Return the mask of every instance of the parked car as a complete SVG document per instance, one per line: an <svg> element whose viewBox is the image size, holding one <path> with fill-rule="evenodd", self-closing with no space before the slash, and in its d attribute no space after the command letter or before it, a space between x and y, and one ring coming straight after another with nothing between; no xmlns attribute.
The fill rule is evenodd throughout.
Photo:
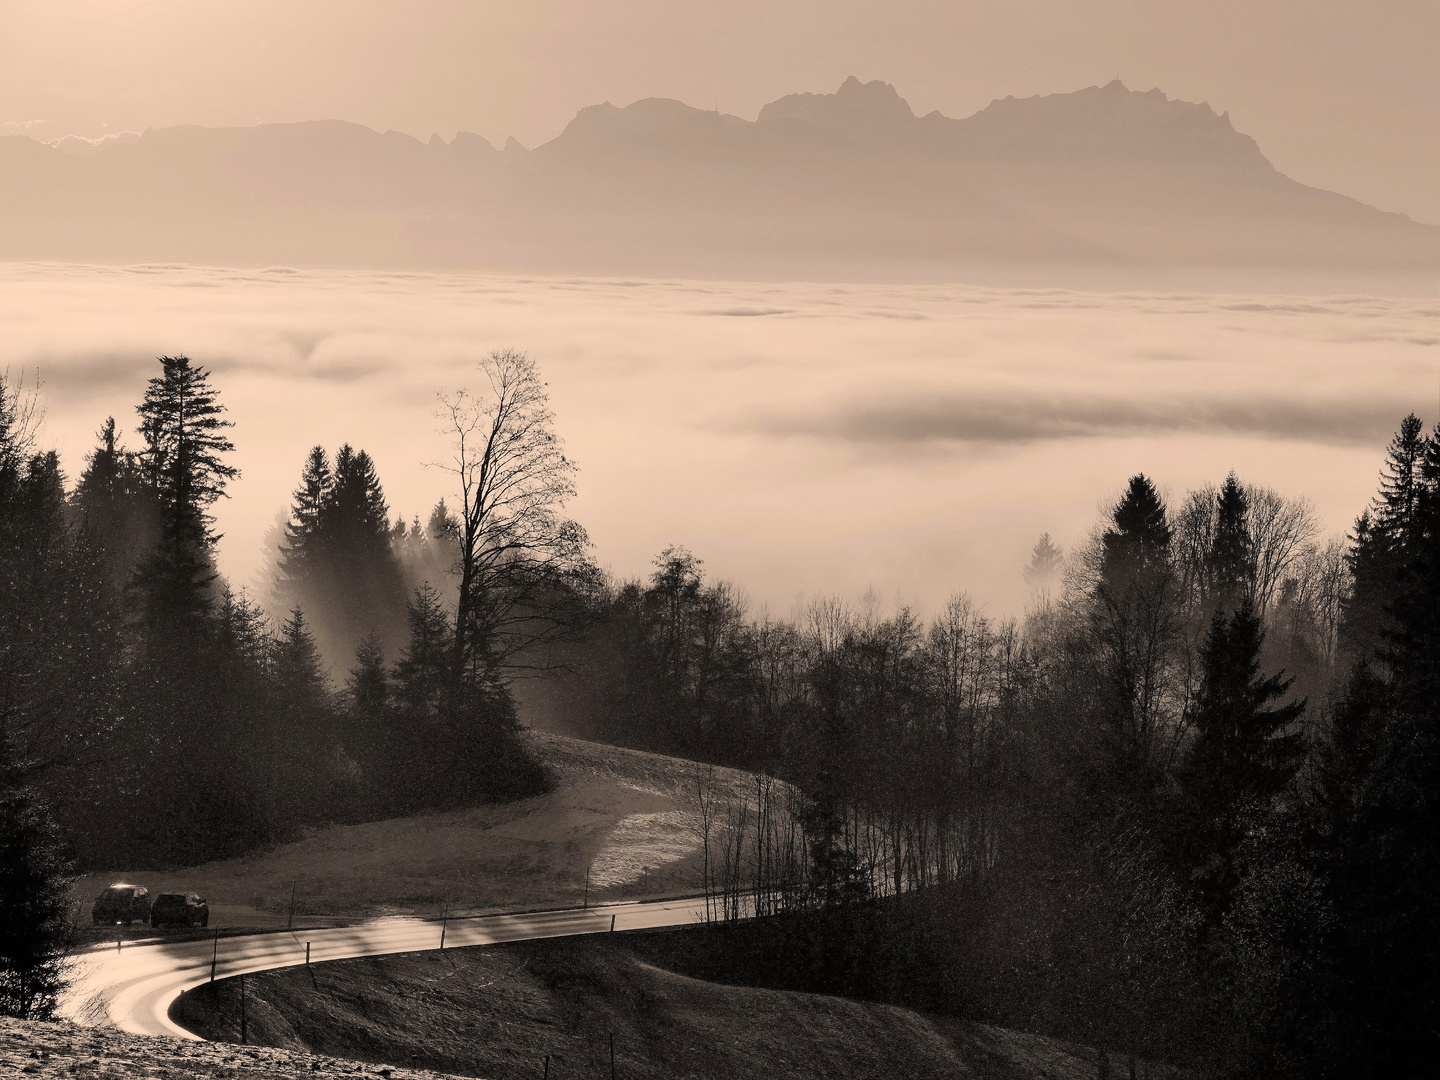
<svg viewBox="0 0 1440 1080"><path fill-rule="evenodd" d="M146 887L130 885L125 883L115 883L104 890L96 899L92 907L92 917L95 925L122 923L127 926L136 921L143 923L150 919L152 905L150 893Z"/></svg>
<svg viewBox="0 0 1440 1080"><path fill-rule="evenodd" d="M197 926L203 927L208 925L209 910L207 902L196 894L165 893L157 896L151 907L150 920L152 927L158 928L166 925Z"/></svg>

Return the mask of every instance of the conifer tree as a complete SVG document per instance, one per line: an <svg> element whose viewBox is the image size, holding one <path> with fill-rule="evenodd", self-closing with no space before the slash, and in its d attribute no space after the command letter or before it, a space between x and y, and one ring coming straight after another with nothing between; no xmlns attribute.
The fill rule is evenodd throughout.
<svg viewBox="0 0 1440 1080"><path fill-rule="evenodd" d="M45 806L27 786L8 740L0 731L0 1015L29 1020L51 1019L63 984L65 952L70 942L67 916L70 867L59 831Z"/></svg>
<svg viewBox="0 0 1440 1080"><path fill-rule="evenodd" d="M1191 720L1195 735L1178 775L1183 805L1182 845L1186 870L1196 887L1210 927L1220 924L1241 876L1234 859L1249 822L1261 820L1273 800L1293 778L1303 752L1299 733L1290 730L1304 713L1304 701L1281 704L1293 681L1280 675L1262 676L1259 661L1265 633L1250 601L1244 600L1232 615L1216 610L1202 652L1203 679Z"/></svg>
<svg viewBox="0 0 1440 1080"><path fill-rule="evenodd" d="M1348 613L1351 647L1378 638L1370 657L1360 654L1320 758L1314 803L1317 857L1325 877L1335 927L1326 943L1325 991L1330 1014L1319 1019L1323 1033L1316 1073L1340 1076L1381 1075L1376 1063L1387 1062L1395 1075L1422 1075L1433 1061L1440 1035L1434 1003L1440 999L1440 942L1433 930L1440 920L1440 768L1440 431L1422 441L1414 417L1408 417L1392 445L1364 547L1355 550L1356 597ZM1385 619L1376 627L1376 607Z"/></svg>
<svg viewBox="0 0 1440 1080"><path fill-rule="evenodd" d="M415 715L435 718L453 681L453 626L436 590L427 583L416 589L412 600L407 606L409 629L409 645L395 666L395 697L399 703Z"/></svg>
<svg viewBox="0 0 1440 1080"><path fill-rule="evenodd" d="M310 450L303 468L300 486L294 493L290 519L285 526L285 539L282 546L279 567L283 587L292 603L311 599L308 588L315 573L314 563L317 559L325 507L330 497L333 481L327 454L322 446L316 445Z"/></svg>
<svg viewBox="0 0 1440 1080"><path fill-rule="evenodd" d="M218 537L211 529L210 506L225 494L225 485L240 474L221 457L235 449L225 432L233 423L222 418L225 409L209 382L209 372L182 356L159 358L163 374L151 379L138 410L145 446L140 458L145 477L159 504L160 536L155 550L140 566L138 579L145 597L147 632L152 644L164 638L174 645L188 640L210 608L209 587L214 578L211 550Z"/></svg>
<svg viewBox="0 0 1440 1080"><path fill-rule="evenodd" d="M376 636L372 634L363 639L356 650L355 664L350 673L346 687L356 713L362 716L373 717L380 715L389 703L390 691L389 676L386 669L384 649Z"/></svg>
<svg viewBox="0 0 1440 1080"><path fill-rule="evenodd" d="M1064 553L1052 542L1051 535L1047 532L1042 534L1032 550L1030 562L1023 570L1023 578L1032 588L1043 594L1048 594L1048 590L1052 587L1061 568Z"/></svg>
<svg viewBox="0 0 1440 1080"><path fill-rule="evenodd" d="M78 525L87 544L98 555L105 584L114 596L121 597L132 581L136 567L158 542L158 506L154 492L146 482L135 454L126 450L119 444L116 421L110 416L98 434L100 443L91 453L71 500L79 519Z"/></svg>
<svg viewBox="0 0 1440 1080"><path fill-rule="evenodd" d="M1102 535L1099 572L1089 619L1091 639L1098 652L1098 706L1105 787L1115 795L1147 792L1156 783L1161 730L1167 723L1170 653L1177 631L1178 591L1170 560L1171 530L1163 501L1147 476L1136 474L1112 514L1112 524Z"/></svg>
<svg viewBox="0 0 1440 1080"><path fill-rule="evenodd" d="M1427 444L1419 417L1407 414L1389 446L1381 475L1380 490L1370 509L1357 520L1353 535L1350 562L1353 580L1351 595L1345 605L1340 630L1340 647L1352 659L1373 660L1392 626L1389 609L1398 595L1400 575L1415 522L1423 482L1422 466Z"/></svg>
<svg viewBox="0 0 1440 1080"><path fill-rule="evenodd" d="M1209 590L1211 597L1210 608L1228 613L1235 611L1252 595L1254 583L1254 560L1248 525L1249 499L1232 471L1227 477L1217 498L1215 529L1208 561Z"/></svg>

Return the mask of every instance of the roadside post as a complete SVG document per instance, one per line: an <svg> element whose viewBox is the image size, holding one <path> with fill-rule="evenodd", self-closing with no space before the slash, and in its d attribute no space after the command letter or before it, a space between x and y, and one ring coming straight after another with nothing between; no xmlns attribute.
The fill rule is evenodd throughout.
<svg viewBox="0 0 1440 1080"><path fill-rule="evenodd" d="M307 940L305 947L305 963L308 967L310 963L311 947L311 942Z"/></svg>
<svg viewBox="0 0 1440 1080"><path fill-rule="evenodd" d="M442 931L440 941L440 950L443 951L445 947L445 941L448 918L448 901L442 907Z"/></svg>
<svg viewBox="0 0 1440 1080"><path fill-rule="evenodd" d="M616 916L612 914L610 929L611 933L615 930L615 926Z"/></svg>
<svg viewBox="0 0 1440 1080"><path fill-rule="evenodd" d="M216 970L218 958L218 944L219 932L217 928L214 934L212 953L212 962L210 972L210 982L213 983L216 977Z"/></svg>

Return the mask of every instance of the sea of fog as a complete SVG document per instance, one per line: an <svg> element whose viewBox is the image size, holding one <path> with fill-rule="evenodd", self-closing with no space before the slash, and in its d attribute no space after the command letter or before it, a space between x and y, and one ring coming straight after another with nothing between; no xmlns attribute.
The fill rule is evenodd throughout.
<svg viewBox="0 0 1440 1080"><path fill-rule="evenodd" d="M136 405L161 353L185 353L209 368L230 414L242 477L217 509L223 570L237 583L250 582L262 560L262 537L289 498L308 447L349 442L374 456L392 509L410 518L448 493L447 475L427 465L447 454L435 417L437 391L473 382L475 360L498 346L529 350L549 382L558 429L581 471L572 513L589 531L597 560L621 577L642 575L665 545L685 545L748 594L752 607L784 615L817 595L864 596L929 611L961 589L999 615L1021 611L1027 598L1020 571L1042 530L1066 548L1085 537L1131 473L1147 472L1173 497L1228 473L1314 501L1329 532L1344 532L1373 493L1385 443L1406 411L1436 419L1440 303L1389 297L1095 293L967 287L780 285L311 271L0 264L0 370L41 386L47 412L41 435L74 478L107 414L133 432Z"/></svg>

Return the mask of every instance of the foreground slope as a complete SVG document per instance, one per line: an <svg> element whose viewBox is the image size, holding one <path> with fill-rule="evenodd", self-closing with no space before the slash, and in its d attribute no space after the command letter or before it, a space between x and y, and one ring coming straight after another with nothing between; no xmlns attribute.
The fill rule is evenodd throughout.
<svg viewBox="0 0 1440 1080"><path fill-rule="evenodd" d="M255 1042L379 1063L400 1062L471 1075L517 1079L539 1076L548 1055L552 1077L607 1075L612 1034L618 1075L629 1078L793 1077L797 1078L984 1077L988 1080L1038 1080L1042 1077L1088 1080L1096 1075L1097 1052L1088 1047L1008 1030L927 1016L911 1010L821 995L722 985L688 978L643 961L625 945L629 935L606 936L334 963L252 977L246 981L248 1037ZM186 1026L212 1039L239 1040L239 987L227 979L186 996L172 1014ZM1140 1063L1139 1076L1174 1077L1174 1070Z"/></svg>
<svg viewBox="0 0 1440 1080"><path fill-rule="evenodd" d="M1440 258L1440 230L1286 178L1271 166L1255 142L1206 105L1171 100L1158 90L1136 93L1116 82L1067 94L997 101L969 118L917 117L891 85L850 79L833 94L797 94L771 102L754 122L662 98L586 107L557 138L528 152L512 141L502 152L468 132L447 143L333 121L227 129L159 129L80 157L18 135L0 140L0 258L376 265L704 277L947 280L979 276L998 267L1039 267L1057 280L1077 266L1141 279L1162 267L1233 267L1433 278Z"/></svg>

